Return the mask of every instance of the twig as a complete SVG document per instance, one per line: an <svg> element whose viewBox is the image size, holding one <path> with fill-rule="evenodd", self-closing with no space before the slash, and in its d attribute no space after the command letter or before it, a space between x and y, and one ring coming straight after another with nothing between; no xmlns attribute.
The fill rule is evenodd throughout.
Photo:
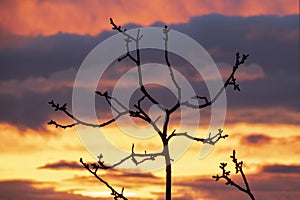
<svg viewBox="0 0 300 200"><path fill-rule="evenodd" d="M121 107L126 111L129 112L128 108L127 108L117 99L111 96L109 96L107 91L103 93L102 93L99 91L95 91L95 92L97 95L105 97L105 98L107 102L113 110L115 110L118 114L122 113L119 111L112 105L110 100L113 100Z"/></svg>
<svg viewBox="0 0 300 200"><path fill-rule="evenodd" d="M161 110L165 110L161 104L150 95L146 89L143 84L143 79L141 69L140 52L139 45L139 41L142 39L143 35L140 35L140 29L137 30L137 33L136 37L134 37L126 33L126 29L123 30L121 26L117 26L115 23L112 18L110 18L110 22L113 27L111 28L123 34L126 38L125 40L126 44L127 54L117 60L120 61L128 57L136 64L138 71L138 80L141 92L154 104L158 106ZM129 47L128 44L133 41L135 42L136 50L136 58L133 57L130 53Z"/></svg>
<svg viewBox="0 0 300 200"><path fill-rule="evenodd" d="M176 130L175 130L168 136L167 140L169 140L173 137L178 136L183 136L189 139L194 140L198 142L203 142L201 143L206 144L215 145L220 139L224 139L229 136L227 134L222 136L223 131L224 130L219 129L217 134L213 136L212 137L210 132L208 138L199 138L188 135L188 133L187 132L181 133L175 133Z"/></svg>
<svg viewBox="0 0 300 200"><path fill-rule="evenodd" d="M130 112L127 110L126 110L122 112L118 112L118 114L113 118L105 122L98 124L85 122L79 119L69 112L67 110L67 106L66 108L67 103L63 104L63 106L60 106L58 103L56 104L53 99L52 101L48 102L51 106L55 108L54 112L55 111L60 111L64 113L67 116L75 121L75 123L64 125L60 124L53 120L48 121L48 125L55 125L56 128L70 128L76 125L80 125L79 124L91 127L98 128L106 126L112 123L122 116Z"/></svg>
<svg viewBox="0 0 300 200"><path fill-rule="evenodd" d="M132 144L131 154L122 159L118 162L114 164L110 165L108 165L104 164L104 161L102 160L103 156L101 153L98 157L98 159L99 159L97 163L92 163L93 167L107 170L108 169L112 169L120 165L126 161L131 159L134 164L137 165L138 165L146 161L146 160L150 160L154 161L156 157L160 156L164 156L164 152L163 151L159 153L147 153L146 150L144 154L134 152L134 144ZM142 160L138 161L137 157L138 158L143 158Z"/></svg>
<svg viewBox="0 0 300 200"><path fill-rule="evenodd" d="M197 98L204 99L205 101L205 103L201 104L196 104L196 105L189 102L188 101L182 102L179 104L195 109L200 109L211 105L215 102L225 89L227 86L232 85L233 85L234 89L240 91L240 87L239 86L236 82L235 74L240 65L244 64L245 60L248 58L249 54L243 54L242 59L239 53L238 51L236 54L235 64L233 65L232 72L224 84L220 89L214 98L212 98L209 102L206 97L202 97L198 96L192 98Z"/></svg>
<svg viewBox="0 0 300 200"><path fill-rule="evenodd" d="M232 158L232 162L235 164L236 174L240 172L242 176L244 184L245 184L245 188L241 186L236 183L229 177L230 175L230 171L226 171L225 167L227 166L227 163L220 163L220 167L222 171L222 175L220 176L221 175L211 176L217 181L221 179L224 179L228 182L224 183L227 185L231 185L235 187L241 191L247 194L251 199L251 200L255 200L255 198L250 189L250 187L245 175L243 171L243 161L238 162L238 159L237 161L235 150L233 150L233 155L229 157Z"/></svg>
<svg viewBox="0 0 300 200"><path fill-rule="evenodd" d="M117 200L119 199L128 200L123 194L124 190L124 187L122 188L121 193L117 192L111 185L99 176L98 176L97 172L98 168L95 168L92 164L90 168L90 165L84 162L82 158L80 158L80 163L92 174L102 183L108 188L111 190L111 195L114 196L114 199Z"/></svg>
<svg viewBox="0 0 300 200"><path fill-rule="evenodd" d="M181 89L178 84L175 78L174 73L169 60L168 53L168 44L169 34L168 34L170 30L170 28L168 28L165 24L164 30L163 28L163 32L165 36L163 39L165 44L165 60L169 70L171 79L177 90L177 95L178 101L181 101Z"/></svg>

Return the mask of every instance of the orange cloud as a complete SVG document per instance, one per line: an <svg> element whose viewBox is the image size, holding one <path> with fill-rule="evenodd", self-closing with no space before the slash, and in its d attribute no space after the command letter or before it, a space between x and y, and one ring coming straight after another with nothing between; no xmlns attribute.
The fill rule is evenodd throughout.
<svg viewBox="0 0 300 200"><path fill-rule="evenodd" d="M215 13L231 16L236 15L242 16L267 15L278 15L299 14L297 0L265 0L267 1L253 0L241 1L237 3L235 0L223 1L211 1L206 0L198 1L194 0L190 1L179 0L175 1L170 0L162 2L157 0L151 1L140 1L136 0L128 2L124 0L116 1L85 1L81 0L75 1L52 1L46 0L18 1L5 1L0 3L0 29L5 32L20 35L51 35L60 32L95 35L102 31L111 29L108 20L111 16L120 24L135 23L147 26L157 21L161 21L168 24L173 23L187 22L191 17Z"/></svg>

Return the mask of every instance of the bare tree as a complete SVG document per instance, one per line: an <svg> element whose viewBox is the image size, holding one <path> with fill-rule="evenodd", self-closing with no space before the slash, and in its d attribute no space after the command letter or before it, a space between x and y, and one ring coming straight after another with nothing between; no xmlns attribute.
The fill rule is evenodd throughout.
<svg viewBox="0 0 300 200"><path fill-rule="evenodd" d="M176 103L169 108L162 105L157 99L152 96L144 85L141 69L141 56L139 44L142 37L139 28L135 37L129 34L120 26L116 25L114 21L110 18L110 24L112 25L112 29L124 35L127 53L118 59L119 62L125 59L129 59L137 66L139 89L143 95L134 105L134 109L127 108L119 100L105 92L95 91L96 94L106 99L109 106L118 114L113 118L98 124L89 123L79 119L67 110L66 103L61 106L53 101L48 102L55 110L61 112L74 121L74 123L64 125L52 120L48 124L56 126L58 128L70 128L74 126L79 125L94 127L104 127L114 122L119 118L125 115L128 115L133 118L137 118L149 124L160 138L163 151L156 153L151 153L145 152L136 154L133 143L131 149L131 154L125 157L118 162L110 165L104 163L102 154L100 153L98 162L91 164L85 163L81 157L80 160L81 164L101 182L107 186L111 191L111 195L116 199L127 199L123 192L125 188L122 188L121 192L117 192L111 185L100 177L96 172L100 169L108 170L116 167L128 160L132 160L135 165L138 165L149 160L154 160L158 157L163 157L165 162L166 177L165 178L165 194L166 200L171 200L171 195L172 177L171 172L172 166L169 148L170 141L176 137L182 137L205 144L214 145L221 139L224 139L229 136L223 134L223 130L219 129L217 133L211 134L206 138L193 137L188 132L176 132L176 130L169 131L170 118L173 113L181 107L186 107L197 111L210 106L215 102L228 86L233 86L234 90L240 90L239 86L236 82L235 75L240 65L242 65L249 56L236 53L235 60L231 73L217 93L212 99L205 96L190 97L196 99L198 103L194 104L187 101L182 100L182 90L175 77L171 63L169 59L168 42L169 33L170 29L166 26L162 29L164 36L164 47L165 45L164 58L165 62L168 67L170 78L177 91L177 98ZM164 122L161 128L157 123L158 119L153 119L147 111L143 107L142 102L146 100L146 99L159 108L163 112ZM135 51L130 51L129 46L130 42L135 45ZM118 110L111 102L113 102L123 109L122 111Z"/></svg>
<svg viewBox="0 0 300 200"><path fill-rule="evenodd" d="M245 187L241 186L235 182L230 178L230 171L226 171L226 169L227 163L220 163L220 166L219 166L222 171L222 175L218 175L212 176L216 181L219 181L221 179L225 179L226 181L225 185L230 185L247 194L251 199L251 200L255 200L255 198L253 194L250 189L250 187L245 174L243 170L243 161L241 161L239 162L236 157L236 153L234 149L233 152L232 156L229 157L232 158L232 161L235 165L235 172L236 174L240 173L242 177Z"/></svg>

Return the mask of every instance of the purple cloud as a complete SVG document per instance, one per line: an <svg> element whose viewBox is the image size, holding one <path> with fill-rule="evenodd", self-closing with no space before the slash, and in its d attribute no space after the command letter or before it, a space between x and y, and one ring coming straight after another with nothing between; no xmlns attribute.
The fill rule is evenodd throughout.
<svg viewBox="0 0 300 200"><path fill-rule="evenodd" d="M5 200L21 200L19 199L26 200L72 200L90 200L103 199L101 198L94 198L70 193L70 192L55 191L55 189L53 188L39 188L39 189L34 187L35 184L42 184L39 182L28 180L10 180L8 181L1 181L0 184L0 199Z"/></svg>
<svg viewBox="0 0 300 200"><path fill-rule="evenodd" d="M244 136L246 137L242 138L242 142L249 144L257 145L258 144L265 144L271 142L272 138L268 136L261 134L251 134L253 135Z"/></svg>
<svg viewBox="0 0 300 200"><path fill-rule="evenodd" d="M262 171L262 172L275 173L284 173L282 174L289 173L287 174L291 173L295 173L300 174L300 165L286 165L276 164L274 165L269 165L263 166Z"/></svg>
<svg viewBox="0 0 300 200"><path fill-rule="evenodd" d="M77 162L61 160L59 161L58 161L54 163L48 163L43 166L38 167L38 169L52 169L56 170L69 169L84 169L83 166L82 166Z"/></svg>

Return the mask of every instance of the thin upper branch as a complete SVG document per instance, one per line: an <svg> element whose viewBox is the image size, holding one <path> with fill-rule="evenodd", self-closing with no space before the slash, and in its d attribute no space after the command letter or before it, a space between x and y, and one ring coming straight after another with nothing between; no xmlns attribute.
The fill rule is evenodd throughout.
<svg viewBox="0 0 300 200"><path fill-rule="evenodd" d="M240 65L244 64L246 59L248 58L249 54L243 54L242 58L239 53L238 51L236 54L235 64L233 65L232 72L218 92L215 96L215 97L208 101L207 97L203 97L197 96L192 98L196 98L203 99L205 100L205 103L201 104L193 104L187 101L179 103L182 105L195 109L201 109L209 106L213 104L219 97L223 92L229 85L233 85L234 89L240 91L240 87L239 86L236 82L235 74Z"/></svg>
<svg viewBox="0 0 300 200"><path fill-rule="evenodd" d="M141 68L140 51L139 47L139 43L143 36L143 35L140 34L140 29L137 30L137 34L136 37L134 37L128 34L126 29L122 29L122 27L115 24L115 23L112 18L110 18L110 22L113 27L112 28L112 29L117 31L124 35L127 38L125 39L127 52L126 55L125 55L118 59L118 61L120 61L128 57L129 58L136 64L138 72L138 80L141 92L154 104L158 106L161 110L165 110L165 108L155 99L150 95L146 89L143 84L143 78ZM136 52L136 57L134 57L131 55L129 47L129 43L131 42L133 41L135 42Z"/></svg>
<svg viewBox="0 0 300 200"><path fill-rule="evenodd" d="M173 83L177 90L177 95L178 101L181 101L181 89L175 78L173 70L169 60L168 51L168 45L169 35L170 27L169 29L166 25L165 28L164 27L163 32L165 36L163 39L165 44L165 60L168 67L171 79Z"/></svg>

